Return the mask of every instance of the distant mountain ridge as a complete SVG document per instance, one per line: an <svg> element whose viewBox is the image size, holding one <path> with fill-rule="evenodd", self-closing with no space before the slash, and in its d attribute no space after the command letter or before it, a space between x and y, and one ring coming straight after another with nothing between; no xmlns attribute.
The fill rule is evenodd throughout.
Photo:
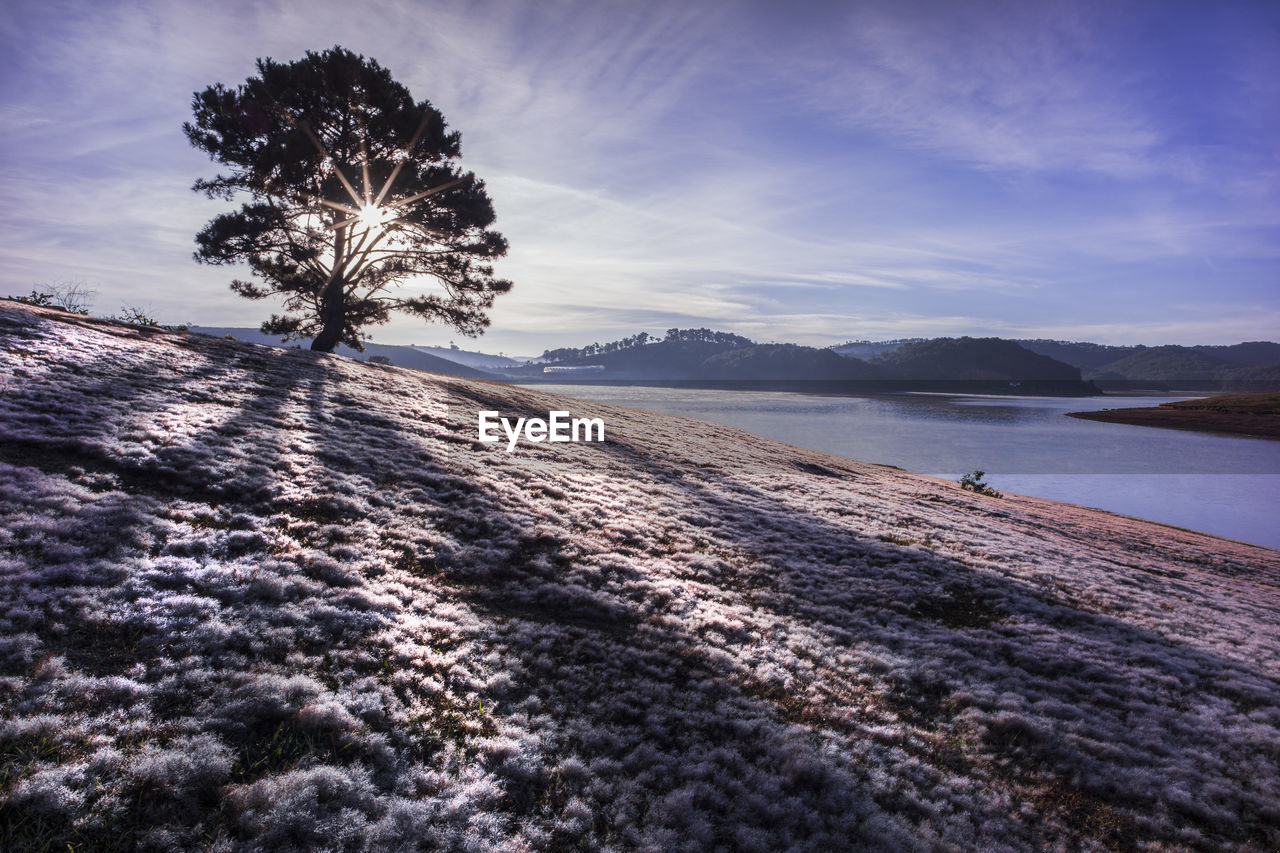
<svg viewBox="0 0 1280 853"><path fill-rule="evenodd" d="M514 358L500 354L496 355L477 351L470 351L461 349L454 346L447 347L416 345L408 345L408 348L469 367L486 371L522 365L533 359L527 358Z"/></svg>
<svg viewBox="0 0 1280 853"><path fill-rule="evenodd" d="M1280 342L1256 341L1230 345L1117 346L1085 342L968 337L849 342L835 347L820 348L788 343L759 343L738 335L706 329L672 329L662 338L643 333L608 343L545 351L537 361L443 347L386 345L366 342L363 354L343 345L336 352L358 359L386 358L396 365L454 376L522 381L550 379L543 366L600 368L581 378L615 381L806 381L879 383L874 390L892 390L894 383L1025 383L1030 382L1079 383L1074 387L1008 386L1011 393L1088 393L1137 387L1254 391L1280 389ZM274 346L284 346L278 338L251 328L194 326L194 331ZM572 378L572 373L556 373L556 382ZM980 390L1000 393L1005 390L993 385ZM928 387L920 390L948 390L949 386Z"/></svg>
<svg viewBox="0 0 1280 853"><path fill-rule="evenodd" d="M441 374L469 378L495 379L493 372L480 369L435 355L429 350L438 348L425 348L378 344L366 342L363 354L345 345L340 345L334 350L338 354L366 361L376 357L387 358L394 365ZM191 326L190 331L222 337L231 336L237 340L277 347L288 348L296 345L282 343L278 335L268 335L255 328ZM304 347L310 342L301 342Z"/></svg>
<svg viewBox="0 0 1280 853"><path fill-rule="evenodd" d="M836 348L823 349L787 343L756 343L740 336L704 329L671 329L662 340L642 334L608 343L546 351L544 357L552 367L594 368L582 381L691 381L834 382L859 384L832 390L855 391L924 390L1005 393L1095 394L1099 389L1081 380L1079 368L1027 350L1013 342L994 338L955 338L893 342L893 347L884 347L869 361L838 353ZM516 381L547 378L542 364L502 372ZM572 375L557 371L553 381L572 379ZM1041 384L1022 388L1028 382Z"/></svg>
<svg viewBox="0 0 1280 853"><path fill-rule="evenodd" d="M1280 383L1280 343L1263 341L1245 342L1229 346L1219 345L1110 346L1092 343L1043 340L1018 340L1019 344L1031 351L1047 355L1082 369L1084 378L1101 382L1202 382L1225 388L1241 385Z"/></svg>

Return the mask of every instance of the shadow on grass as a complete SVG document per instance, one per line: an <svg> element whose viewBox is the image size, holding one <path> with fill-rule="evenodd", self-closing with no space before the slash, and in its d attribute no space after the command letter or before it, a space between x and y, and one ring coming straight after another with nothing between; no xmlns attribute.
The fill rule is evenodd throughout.
<svg viewBox="0 0 1280 853"><path fill-rule="evenodd" d="M145 419L182 395L210 402L193 381L249 392L222 422L137 460L45 430L6 447L4 463L38 468L51 478L95 475L104 495L118 491L160 513L182 504L187 527L200 519L229 540L236 520L274 518L285 538L165 564L168 576L148 583L220 598L217 644L149 620L87 621L83 636L33 626L47 650L97 678L124 675L140 659L172 672L188 659L201 670L148 701L162 721L194 721L228 745L233 757L222 784L244 785L300 767L372 768L379 797L398 791L406 760L428 765L452 751L492 766L504 792L495 809L511 828L529 820L553 824L576 798L591 804L592 820L577 836L551 834L556 845L744 847L908 848L930 843L1035 845L1038 832L1072 845L1092 839L1114 846L1181 843L1177 831L1191 827L1210 843L1269 845L1278 835L1265 801L1276 796L1274 774L1245 781L1225 756L1266 753L1274 725L1246 726L1250 712L1280 704L1280 686L1261 673L1101 615L1082 612L1026 587L921 548L887 543L807 512L732 470L698 470L655 449L613 441L590 448L586 464L541 448L542 469L499 468L479 477L494 450L459 436L409 440L396 413L376 410L332 362L313 356L195 340L192 355L211 358L184 379L166 377L163 359L144 377L103 364L78 399L95 401L105 419ZM468 686L430 694L393 677L382 636L395 614L350 598L379 580L346 567L371 553L476 615L481 643L510 671L509 683L480 710L459 699ZM254 840L222 793L195 801L148 790L147 797L90 824L38 825L6 806L7 839L130 847L155 824L175 824L245 843ZM577 466L656 489L645 528L613 543L623 560L604 561L586 521L538 522L534 510L547 493L571 494L560 473ZM306 660L306 678L336 692L365 677L385 685L410 713L411 726L370 714L361 724L384 741L299 723L299 707L319 688L284 684L280 702L250 701L243 687L265 671L287 678L296 660ZM749 626L720 625L714 637L657 596L659 580L694 580L755 621ZM110 548L86 552L91 560L138 569L172 545L173 526L121 515ZM14 584L37 586L58 618L80 614L84 587L37 573L11 576L5 595L23 598ZM717 575L671 568L657 530L686 518L672 533L730 566ZM536 733L537 752L523 768L500 762L477 745L504 725ZM212 563L256 564L281 574L278 586L210 587L200 574ZM512 401L483 386L423 384L470 404L512 412ZM12 745L5 791L45 755L35 740ZM783 677L756 669L751 648L774 645L799 665ZM800 459L791 468L825 482L857 478L839 467ZM1001 835L1022 804L1047 816L1025 821L1023 837ZM1175 792L1215 787L1230 791L1206 807ZM34 550L10 555L39 570L48 556ZM860 669L842 673L831 661L842 655ZM294 843L324 845L325 838L302 835ZM781 625L781 639L755 629Z"/></svg>

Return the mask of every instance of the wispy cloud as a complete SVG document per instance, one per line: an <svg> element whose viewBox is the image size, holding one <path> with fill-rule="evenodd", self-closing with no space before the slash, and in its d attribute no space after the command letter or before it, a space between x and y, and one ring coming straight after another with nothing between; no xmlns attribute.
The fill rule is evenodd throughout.
<svg viewBox="0 0 1280 853"><path fill-rule="evenodd" d="M1151 93L1157 69L1125 61L1134 48L1102 6L1087 3L1056 7L1044 4L994 3L970 4L862 4L852 7L841 25L818 36L820 48L787 64L794 85L807 95L810 106L831 113L849 125L890 135L910 145L986 168L1033 170L1086 170L1118 177L1146 176L1171 165L1160 150L1168 141L1167 130L1144 97Z"/></svg>

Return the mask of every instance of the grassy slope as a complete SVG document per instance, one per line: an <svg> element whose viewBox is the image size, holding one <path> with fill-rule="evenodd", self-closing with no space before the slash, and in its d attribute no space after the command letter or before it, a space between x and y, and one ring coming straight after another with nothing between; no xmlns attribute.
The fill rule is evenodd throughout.
<svg viewBox="0 0 1280 853"><path fill-rule="evenodd" d="M1044 500L976 496L944 482L792 448L719 426L572 401L526 390L202 337L160 334L4 305L0 315L0 849L32 844L211 849L918 849L938 844L985 850L1144 845L1197 849L1280 847L1280 556L1277 552ZM560 406L607 420L607 444L525 446L512 455L473 441L477 408L529 414Z"/></svg>
<svg viewBox="0 0 1280 853"><path fill-rule="evenodd" d="M1183 410L1209 411L1236 414L1280 415L1280 391L1245 394L1226 394L1191 400L1163 403L1161 407Z"/></svg>
<svg viewBox="0 0 1280 853"><path fill-rule="evenodd" d="M1245 394L1226 394L1184 401L1163 403L1155 407L1115 409L1092 412L1070 413L1072 417L1105 422L1246 435L1268 438L1280 439L1280 391Z"/></svg>

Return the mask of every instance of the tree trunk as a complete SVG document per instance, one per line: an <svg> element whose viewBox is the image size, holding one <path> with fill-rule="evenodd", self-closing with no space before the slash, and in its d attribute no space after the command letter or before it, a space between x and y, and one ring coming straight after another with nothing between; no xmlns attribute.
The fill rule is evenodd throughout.
<svg viewBox="0 0 1280 853"><path fill-rule="evenodd" d="M327 286L327 292L323 299L321 309L322 330L313 340L311 350L321 352L332 352L339 342L345 321L345 307L344 290L341 280L336 279Z"/></svg>
<svg viewBox="0 0 1280 853"><path fill-rule="evenodd" d="M312 340L311 351L332 352L339 342L345 321L345 283L341 272L345 261L346 229L340 226L335 232L334 241L334 261L333 270L321 296L320 317L322 327L320 333Z"/></svg>

